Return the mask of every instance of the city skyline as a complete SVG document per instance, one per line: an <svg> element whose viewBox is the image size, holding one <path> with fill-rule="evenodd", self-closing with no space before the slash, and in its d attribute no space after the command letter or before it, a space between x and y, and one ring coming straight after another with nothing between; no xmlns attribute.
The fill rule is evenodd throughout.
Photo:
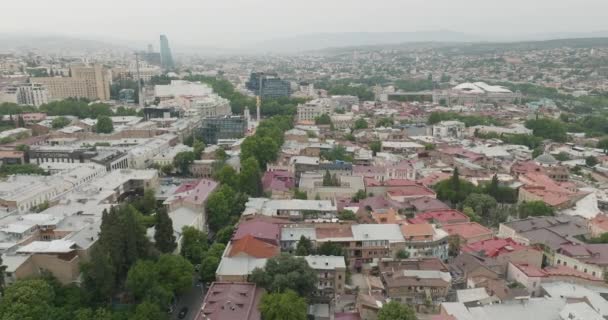
<svg viewBox="0 0 608 320"><path fill-rule="evenodd" d="M94 7L70 0L64 0L51 3L33 1L38 4L9 2L7 9L13 13L0 21L0 29L5 33L40 33L92 38L102 38L115 37L121 40L148 42L160 34L167 34L175 44L198 44L202 46L232 48L264 41L318 33L367 32L413 32L443 30L455 31L484 38L506 39L515 37L524 38L542 34L599 32L608 30L608 24L602 15L608 8L608 2L596 0L584 0L584 5L572 6L566 1L550 1L544 0L532 2L518 0L506 2L470 0L465 5L444 0L431 2L386 0L375 4L372 9L369 3L359 0L347 2L340 0L329 3L313 0L303 3L284 3L277 0L261 1L234 0L214 3L183 0L172 2L170 6L164 3L147 3L137 0L124 3L113 0L107 1ZM116 6L121 6L125 10L115 10ZM268 8L278 8L269 14ZM25 18L29 23L23 24Z"/></svg>

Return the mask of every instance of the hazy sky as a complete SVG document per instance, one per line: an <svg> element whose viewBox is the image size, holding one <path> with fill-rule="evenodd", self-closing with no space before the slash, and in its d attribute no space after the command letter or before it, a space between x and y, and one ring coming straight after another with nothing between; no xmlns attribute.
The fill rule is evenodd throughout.
<svg viewBox="0 0 608 320"><path fill-rule="evenodd" d="M241 43L308 33L361 31L370 32L389 31L393 32L424 31L444 29L483 35L533 34L559 32L587 32L608 30L608 0L262 0L24 0L6 0L2 5L3 13L0 18L0 32L52 33L81 36L115 38L157 43L159 33L166 33L174 43L198 43L202 45L234 47Z"/></svg>

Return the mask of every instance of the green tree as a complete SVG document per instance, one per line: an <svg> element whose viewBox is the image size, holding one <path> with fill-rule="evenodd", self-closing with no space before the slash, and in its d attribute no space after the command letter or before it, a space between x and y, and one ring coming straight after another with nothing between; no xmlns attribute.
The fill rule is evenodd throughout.
<svg viewBox="0 0 608 320"><path fill-rule="evenodd" d="M378 314L378 320L417 320L414 310L410 307L406 305L400 303L396 301L392 301L383 305Z"/></svg>
<svg viewBox="0 0 608 320"><path fill-rule="evenodd" d="M202 153L205 148L205 144L202 141L195 139L192 146L193 148L193 152L196 160L201 159Z"/></svg>
<svg viewBox="0 0 608 320"><path fill-rule="evenodd" d="M108 302L115 288L116 282L116 271L109 254L105 247L98 243L95 243L91 249L90 260L81 266L81 270L83 275L83 286L93 301L102 302Z"/></svg>
<svg viewBox="0 0 608 320"><path fill-rule="evenodd" d="M301 297L295 292L291 290L287 290L283 293L268 293L264 294L258 307L262 315L262 318L266 320L307 320L307 303L305 299Z"/></svg>
<svg viewBox="0 0 608 320"><path fill-rule="evenodd" d="M229 225L220 229L215 235L215 241L219 243L226 244L230 241L234 232L234 226L230 225Z"/></svg>
<svg viewBox="0 0 608 320"><path fill-rule="evenodd" d="M585 158L585 164L589 167L595 167L599 162L596 157L592 156L587 156L589 157Z"/></svg>
<svg viewBox="0 0 608 320"><path fill-rule="evenodd" d="M339 244L334 242L329 241L325 242L324 242L318 247L317 252L319 255L336 256L343 256L344 252L343 247Z"/></svg>
<svg viewBox="0 0 608 320"><path fill-rule="evenodd" d="M487 219L489 216L491 211L497 207L497 201L491 196L484 194L475 193L471 193L463 202L463 206L472 208L475 210L476 214Z"/></svg>
<svg viewBox="0 0 608 320"><path fill-rule="evenodd" d="M326 170L326 171L323 177L323 186L332 186L332 177L329 171L330 170Z"/></svg>
<svg viewBox="0 0 608 320"><path fill-rule="evenodd" d="M30 280L21 280L8 287L5 291L0 304L0 318L9 320L26 319L46 319L52 309L52 302L54 298L54 292L52 287L42 279L32 279Z"/></svg>
<svg viewBox="0 0 608 320"><path fill-rule="evenodd" d="M177 246L176 242L176 238L174 234L173 224L172 220L169 216L165 208L162 208L157 211L156 217L155 232L154 237L155 241L155 245L158 250L163 253L170 253L174 251Z"/></svg>
<svg viewBox="0 0 608 320"><path fill-rule="evenodd" d="M144 302L140 304L136 307L134 315L129 319L134 320L166 320L167 316L166 315L157 304L148 301L144 301Z"/></svg>
<svg viewBox="0 0 608 320"><path fill-rule="evenodd" d="M332 123L330 116L327 114L325 113L315 118L315 124L318 125L331 125Z"/></svg>
<svg viewBox="0 0 608 320"><path fill-rule="evenodd" d="M481 218L478 216L473 208L466 206L463 209L463 213L473 222L481 222Z"/></svg>
<svg viewBox="0 0 608 320"><path fill-rule="evenodd" d="M408 259L410 257L410 253L406 250L404 249L400 249L396 254L396 258L399 259Z"/></svg>
<svg viewBox="0 0 608 320"><path fill-rule="evenodd" d="M178 255L166 254L161 255L156 263L156 268L158 271L158 275L159 281L164 288L175 294L182 294L188 291L192 287L194 268L192 264L186 259Z"/></svg>
<svg viewBox="0 0 608 320"><path fill-rule="evenodd" d="M365 199L367 196L367 195L364 190L358 190L356 194L353 196L352 201L357 203L361 200Z"/></svg>
<svg viewBox="0 0 608 320"><path fill-rule="evenodd" d="M228 224L231 219L231 209L234 204L235 191L226 185L222 185L219 189L212 193L209 197L206 204L206 212L207 212L209 228L214 231L217 231Z"/></svg>
<svg viewBox="0 0 608 320"><path fill-rule="evenodd" d="M221 259L217 257L213 256L205 256L201 263L200 270L201 280L205 282L213 282L216 276L216 272L219 265Z"/></svg>
<svg viewBox="0 0 608 320"><path fill-rule="evenodd" d="M245 193L249 195L254 197L262 195L263 190L261 180L261 176L262 178L260 167L257 160L251 156L241 163L241 173L239 174L240 190Z"/></svg>
<svg viewBox="0 0 608 320"><path fill-rule="evenodd" d="M368 127L368 123L364 118L360 118L356 120L354 124L354 130L358 130L367 129Z"/></svg>
<svg viewBox="0 0 608 320"><path fill-rule="evenodd" d="M448 240L448 253L450 257L455 257L459 255L460 253L460 237L458 236L451 236Z"/></svg>
<svg viewBox="0 0 608 320"><path fill-rule="evenodd" d="M296 247L295 255L300 256L307 256L312 254L314 249L311 240L303 235L302 235L299 240Z"/></svg>
<svg viewBox="0 0 608 320"><path fill-rule="evenodd" d="M357 216L356 215L353 211L349 210L342 210L340 211L339 211L337 216L339 220L346 220L355 221L357 220Z"/></svg>
<svg viewBox="0 0 608 320"><path fill-rule="evenodd" d="M207 238L207 234L193 227L187 226L182 229L182 238L181 249L180 253L183 257L187 259L193 264L198 264L202 259L205 253L209 247Z"/></svg>
<svg viewBox="0 0 608 320"><path fill-rule="evenodd" d="M373 156L376 156L377 153L381 151L382 145L381 141L376 140L369 143L369 147L372 152L373 152Z"/></svg>
<svg viewBox="0 0 608 320"><path fill-rule="evenodd" d="M165 175L170 175L174 170L175 169L173 165L171 164L168 164L164 165L160 168L161 172Z"/></svg>
<svg viewBox="0 0 608 320"><path fill-rule="evenodd" d="M251 281L264 288L269 292L275 292L279 293L288 290L292 290L296 292L301 296L306 297L310 296L316 288L317 274L308 264L305 259L284 254L271 258L267 261L263 269L258 268L254 269L250 277Z"/></svg>
<svg viewBox="0 0 608 320"><path fill-rule="evenodd" d="M97 118L97 122L95 126L96 132L99 133L104 133L108 134L113 132L114 129L113 126L112 120L107 116L101 116Z"/></svg>
<svg viewBox="0 0 608 320"><path fill-rule="evenodd" d="M565 152L559 152L555 157L556 160L561 161L566 161L570 160L570 156Z"/></svg>
<svg viewBox="0 0 608 320"><path fill-rule="evenodd" d="M384 117L385 118L380 118L376 123L376 127L392 127L394 123L394 122L392 118Z"/></svg>
<svg viewBox="0 0 608 320"><path fill-rule="evenodd" d="M520 218L525 218L531 216L553 216L555 213L553 208L549 206L545 203L541 201L532 201L530 202L523 202L519 205L518 209Z"/></svg>
<svg viewBox="0 0 608 320"><path fill-rule="evenodd" d="M65 117L61 116L62 117L58 117L52 120L51 125L53 129L59 129L64 127L70 124L70 120Z"/></svg>
<svg viewBox="0 0 608 320"><path fill-rule="evenodd" d="M608 153L608 138L604 138L600 140L597 145L596 148L602 149L604 153Z"/></svg>
<svg viewBox="0 0 608 320"><path fill-rule="evenodd" d="M307 200L308 198L307 193L305 191L301 191L297 189L295 189L294 192L294 199Z"/></svg>
<svg viewBox="0 0 608 320"><path fill-rule="evenodd" d="M146 189L144 192L143 197L139 198L133 202L133 206L141 213L145 215L149 215L155 212L156 206L157 206L157 202L154 189Z"/></svg>
<svg viewBox="0 0 608 320"><path fill-rule="evenodd" d="M557 142L563 142L567 141L566 126L562 121L547 118L538 119L530 120L526 121L525 126L533 131L534 136L540 137L553 140Z"/></svg>
<svg viewBox="0 0 608 320"><path fill-rule="evenodd" d="M184 151L176 154L174 158L173 163L174 167L177 168L182 175L186 175L190 173L190 165L194 162L195 158L194 152L190 151Z"/></svg>
<svg viewBox="0 0 608 320"><path fill-rule="evenodd" d="M455 168L452 177L449 179L441 181L434 186L437 193L437 198L444 201L448 201L454 204L461 203L468 195L472 193L476 190L475 186L471 183L467 181L461 180L459 176L458 168Z"/></svg>
<svg viewBox="0 0 608 320"><path fill-rule="evenodd" d="M1 166L0 167L0 176L17 175L46 175L46 171L38 166L34 164L6 164Z"/></svg>
<svg viewBox="0 0 608 320"><path fill-rule="evenodd" d="M234 168L232 166L225 164L214 174L214 178L219 182L224 185L227 185L234 189L237 189L239 183L238 180L238 175Z"/></svg>

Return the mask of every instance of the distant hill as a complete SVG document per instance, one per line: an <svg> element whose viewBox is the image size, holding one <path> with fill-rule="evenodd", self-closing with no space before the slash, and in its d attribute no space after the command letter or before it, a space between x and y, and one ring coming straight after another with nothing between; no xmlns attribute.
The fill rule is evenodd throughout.
<svg viewBox="0 0 608 320"><path fill-rule="evenodd" d="M75 53L108 49L118 50L123 49L128 50L127 46L114 43L96 40L85 39L56 35L41 35L19 34L4 34L0 33L0 51L25 50L39 50L47 52L70 52Z"/></svg>
<svg viewBox="0 0 608 320"><path fill-rule="evenodd" d="M485 42L498 43L531 42L559 39L590 38L597 38L608 37L608 31L604 31L588 33L554 33L523 35L494 36L488 35L483 36L451 31L443 30L439 31L405 32L376 32L320 33L303 35L260 42L248 47L254 52L268 52L291 53L305 51L313 51L336 48L392 45L412 43L481 43Z"/></svg>
<svg viewBox="0 0 608 320"><path fill-rule="evenodd" d="M447 31L426 31L424 32L360 32L338 33L319 33L303 35L260 42L250 46L252 51L259 52L280 52L287 53L303 51L311 51L329 48L350 47L390 44L396 44L408 42L467 42L480 41L481 38L457 32Z"/></svg>

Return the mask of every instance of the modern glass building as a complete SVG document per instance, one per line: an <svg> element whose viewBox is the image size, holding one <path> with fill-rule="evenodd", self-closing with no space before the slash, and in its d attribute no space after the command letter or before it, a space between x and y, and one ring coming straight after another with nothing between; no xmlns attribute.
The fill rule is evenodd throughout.
<svg viewBox="0 0 608 320"><path fill-rule="evenodd" d="M169 45L168 38L164 35L160 35L160 53L161 67L166 70L170 70L175 68L173 67L175 67L171 52Z"/></svg>
<svg viewBox="0 0 608 320"><path fill-rule="evenodd" d="M271 73L255 72L251 73L249 81L246 83L247 89L253 91L255 95L262 96L262 98L272 98L289 97L291 93L291 86L289 82L284 80L280 79L276 73ZM261 95L260 92L260 87L261 89Z"/></svg>
<svg viewBox="0 0 608 320"><path fill-rule="evenodd" d="M243 116L223 116L221 117L209 117L202 120L201 126L198 130L198 138L202 139L207 144L216 144L219 139L238 139L244 137L247 129L247 119Z"/></svg>

